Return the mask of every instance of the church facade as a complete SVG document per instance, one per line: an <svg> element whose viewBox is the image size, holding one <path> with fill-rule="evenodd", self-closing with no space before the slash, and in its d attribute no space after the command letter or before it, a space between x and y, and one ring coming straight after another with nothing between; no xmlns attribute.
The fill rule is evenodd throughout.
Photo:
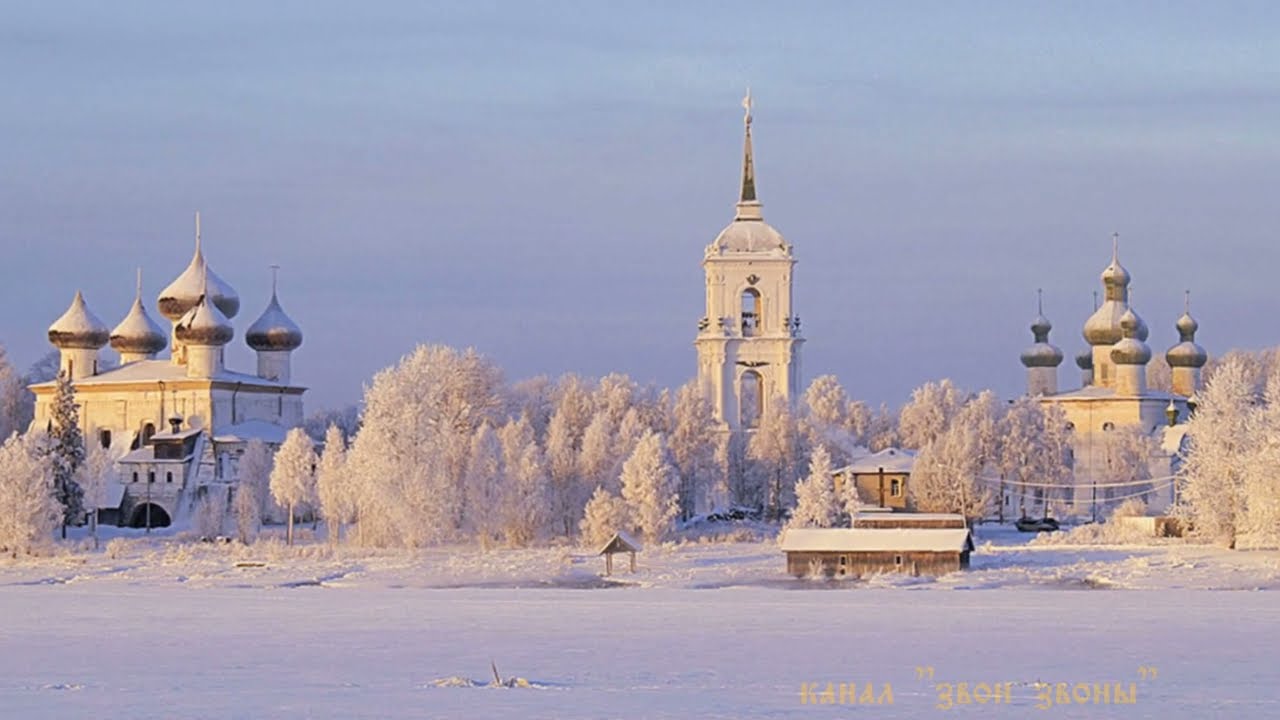
<svg viewBox="0 0 1280 720"><path fill-rule="evenodd" d="M302 331L283 311L274 288L265 310L247 330L244 339L257 356L256 372L244 373L225 367L225 349L236 334L230 319L238 315L240 300L234 289L209 268L201 247L198 214L195 252L187 268L158 295L157 309L168 322L167 329L152 319L143 302L140 277L133 305L115 329L108 330L78 291L69 309L49 327L48 339L60 352L60 369L73 383L86 443L97 443L117 457L118 483L107 482L106 497L96 501L105 509L118 509L122 524L151 527L165 525L189 514L198 500L209 495L228 502L237 478L238 459L248 442L257 439L278 447L288 429L302 424L304 388L291 382L291 355L302 343ZM47 427L57 386L55 381L30 386L36 397L34 428ZM109 370L99 368L99 353L108 345L119 354L119 366Z"/></svg>
<svg viewBox="0 0 1280 720"><path fill-rule="evenodd" d="M741 184L734 219L705 250L702 265L705 277L705 313L699 322L696 343L699 383L723 428L730 431L755 429L769 402L789 402L800 395L800 350L803 343L799 317L794 310L792 288L796 261L791 246L778 231L764 221L756 187L753 156L751 102L749 93L745 101L744 142Z"/></svg>
<svg viewBox="0 0 1280 720"><path fill-rule="evenodd" d="M1167 509L1175 500L1172 478L1179 461L1188 415L1193 411L1207 352L1194 341L1198 325L1187 308L1175 324L1181 340L1167 351L1165 358L1171 369L1171 392L1148 387L1148 366L1154 356L1146 342L1150 330L1131 304L1129 290L1131 275L1118 259L1118 239L1113 236L1113 259L1101 274L1103 301L1085 323L1082 334L1089 347L1074 359L1081 372L1081 387L1059 392L1057 374L1064 353L1048 341L1052 326L1041 312L1030 325L1035 341L1020 357L1027 372L1028 394L1063 411L1072 435L1072 458L1075 486L1068 500L1076 514L1097 514L1098 506L1130 496L1140 497L1156 513ZM1113 432L1130 427L1151 438L1152 451L1147 464L1152 479L1150 492L1142 492L1143 485L1125 487L1108 466Z"/></svg>

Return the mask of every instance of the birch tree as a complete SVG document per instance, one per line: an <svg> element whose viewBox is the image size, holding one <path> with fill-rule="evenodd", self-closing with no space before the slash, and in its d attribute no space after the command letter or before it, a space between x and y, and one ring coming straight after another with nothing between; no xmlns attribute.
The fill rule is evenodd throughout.
<svg viewBox="0 0 1280 720"><path fill-rule="evenodd" d="M829 528L835 526L840 517L841 507L836 495L833 483L831 458L825 447L820 445L812 451L808 475L796 484L795 493L797 503L787 527L796 528Z"/></svg>
<svg viewBox="0 0 1280 720"><path fill-rule="evenodd" d="M678 499L676 493L676 472L667 459L667 451L661 435L650 430L642 435L632 454L625 463L621 474L622 496L627 501L632 521L648 543L660 541L674 529L674 521L678 513Z"/></svg>
<svg viewBox="0 0 1280 720"><path fill-rule="evenodd" d="M269 481L269 487L272 498L287 510L287 544L292 545L295 514L297 506L313 501L315 494L315 470L317 459L312 441L301 427L288 431L284 442L276 454Z"/></svg>

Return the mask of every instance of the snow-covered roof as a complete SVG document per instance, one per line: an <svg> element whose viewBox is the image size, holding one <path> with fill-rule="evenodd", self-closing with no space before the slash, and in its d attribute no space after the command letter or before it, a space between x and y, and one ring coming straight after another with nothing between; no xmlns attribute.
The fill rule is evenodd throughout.
<svg viewBox="0 0 1280 720"><path fill-rule="evenodd" d="M110 334L108 329L102 322L88 307L81 292L77 291L69 308L48 329L49 342L60 348L74 348L97 349L107 344Z"/></svg>
<svg viewBox="0 0 1280 720"><path fill-rule="evenodd" d="M721 231L710 249L717 253L761 253L786 257L790 255L790 248L781 234L762 219L747 219L737 218Z"/></svg>
<svg viewBox="0 0 1280 720"><path fill-rule="evenodd" d="M1116 389L1098 386L1088 386L1068 391L1042 397L1045 401L1074 400L1090 401L1094 400L1113 399L1117 397ZM1159 400L1163 402L1185 400L1183 396L1162 391L1148 390L1137 397L1141 399Z"/></svg>
<svg viewBox="0 0 1280 720"><path fill-rule="evenodd" d="M899 528L794 528L785 531L781 543L783 552L906 552L915 551L938 552L954 552L974 549L968 529Z"/></svg>
<svg viewBox="0 0 1280 720"><path fill-rule="evenodd" d="M121 464L151 463L164 464L184 464L192 458L194 454L189 454L181 458L170 458L160 459L155 457L155 449L153 445L145 445L122 456L117 462Z"/></svg>
<svg viewBox="0 0 1280 720"><path fill-rule="evenodd" d="M184 440L200 433L202 428L190 428L174 432L169 431L154 433L151 437L151 441L160 440Z"/></svg>
<svg viewBox="0 0 1280 720"><path fill-rule="evenodd" d="M98 509L118 509L122 503L125 491L125 487L122 483L115 479L108 479L102 486L101 500Z"/></svg>
<svg viewBox="0 0 1280 720"><path fill-rule="evenodd" d="M282 444L288 431L285 427L268 421L254 419L231 425L224 426L214 429L214 442L219 443L229 443L246 442L255 439L271 444Z"/></svg>
<svg viewBox="0 0 1280 720"><path fill-rule="evenodd" d="M836 470L837 473L858 474L868 474L877 473L882 469L887 473L911 473L916 459L916 453L911 450L896 448L888 448L877 452L854 459L850 464Z"/></svg>
<svg viewBox="0 0 1280 720"><path fill-rule="evenodd" d="M115 369L77 380L76 386L81 387L112 383L165 382L183 381L190 379L185 366L175 364L165 358L164 360L144 360L127 364ZM207 379L273 388L288 387L281 383L256 376L224 370ZM38 387L46 385L52 387L55 383L51 381L31 386Z"/></svg>
<svg viewBox="0 0 1280 720"><path fill-rule="evenodd" d="M618 530L601 548L597 554L601 554L617 552L638 552L642 549L640 543L626 533Z"/></svg>

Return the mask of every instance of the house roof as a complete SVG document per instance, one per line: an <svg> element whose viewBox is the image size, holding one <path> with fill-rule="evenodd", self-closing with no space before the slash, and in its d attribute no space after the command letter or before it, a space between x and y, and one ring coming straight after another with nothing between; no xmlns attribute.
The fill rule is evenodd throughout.
<svg viewBox="0 0 1280 720"><path fill-rule="evenodd" d="M910 474L916 459L915 451L897 448L889 448L854 459L851 463L837 470L838 473L861 474L877 473L882 469L887 473L899 473Z"/></svg>
<svg viewBox="0 0 1280 720"><path fill-rule="evenodd" d="M276 389L290 386L253 375L224 370L208 378L189 378L186 366L174 364L168 359L136 361L96 375L75 380L76 387L90 387L114 383L165 382L176 382L190 380L241 383L246 386L257 386ZM56 385L54 381L32 385L32 388Z"/></svg>
<svg viewBox="0 0 1280 720"><path fill-rule="evenodd" d="M612 537L601 548L597 554L610 554L618 552L637 552L641 551L641 547L639 543L624 532L619 531L614 533Z"/></svg>
<svg viewBox="0 0 1280 720"><path fill-rule="evenodd" d="M257 439L270 444L283 444L287 433L287 429L278 424L263 420L254 419L231 425L224 426L216 429L213 434L215 443L227 443L246 442L250 440Z"/></svg>
<svg viewBox="0 0 1280 720"><path fill-rule="evenodd" d="M795 528L784 531L781 545L783 552L884 552L913 551L956 552L974 549L970 533L968 529L900 528Z"/></svg>
<svg viewBox="0 0 1280 720"><path fill-rule="evenodd" d="M905 512L894 512L889 508L873 508L861 508L855 516L855 520L881 521L886 520L898 522L909 521L948 521L966 523L963 515L956 513L927 513Z"/></svg>

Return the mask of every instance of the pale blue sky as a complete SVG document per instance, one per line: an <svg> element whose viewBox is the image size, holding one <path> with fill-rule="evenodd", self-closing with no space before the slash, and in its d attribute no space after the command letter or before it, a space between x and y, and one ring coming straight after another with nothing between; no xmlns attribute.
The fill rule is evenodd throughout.
<svg viewBox="0 0 1280 720"><path fill-rule="evenodd" d="M313 408L358 400L362 382L422 341L474 346L495 358L513 379L537 374L626 372L642 380L675 386L694 374L692 340L703 306L701 252L732 215L741 139L740 96L749 83L755 95L758 186L767 218L794 244L799 262L795 300L806 332L805 376L835 372L855 397L898 404L916 384L943 376L1010 395L1024 388L1018 353L1029 342L1036 287L1043 287L1055 343L1072 357L1115 230L1157 353L1175 342L1174 322L1187 286L1209 351L1280 344L1277 230L1280 226L1280 7L1273 3L376 3L137 3L9 2L0 23L0 243L0 339L21 366L48 350L44 331L82 287L93 309L111 326L126 312L140 264L149 302L189 261L193 210L201 209L210 264L243 296L232 365L252 367L242 332L267 302L270 263L282 264L281 300L307 335L294 367ZM1069 386L1078 376L1068 358L1059 380Z"/></svg>

